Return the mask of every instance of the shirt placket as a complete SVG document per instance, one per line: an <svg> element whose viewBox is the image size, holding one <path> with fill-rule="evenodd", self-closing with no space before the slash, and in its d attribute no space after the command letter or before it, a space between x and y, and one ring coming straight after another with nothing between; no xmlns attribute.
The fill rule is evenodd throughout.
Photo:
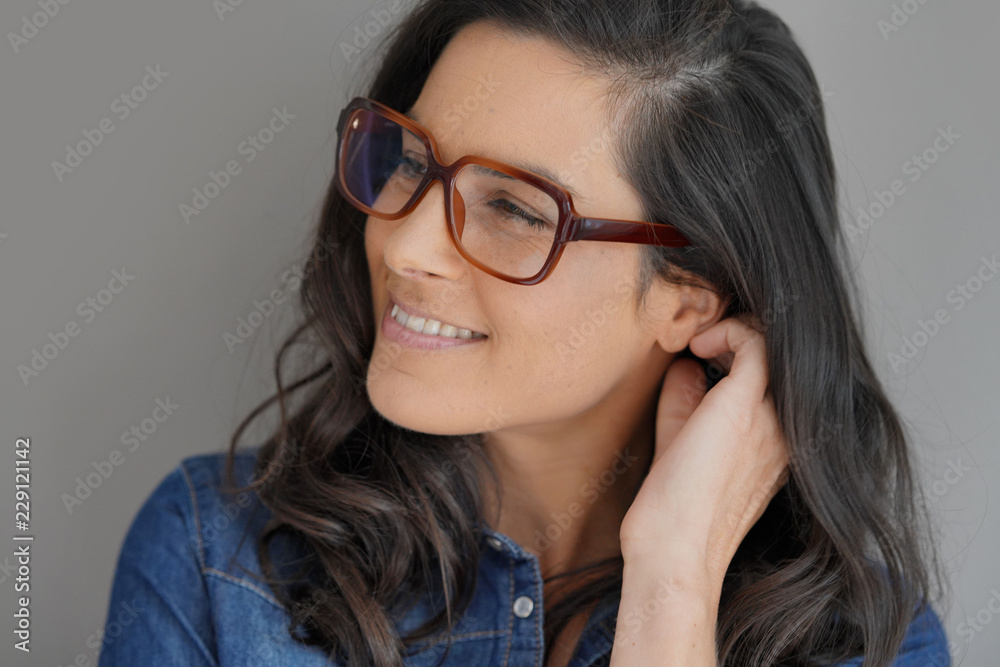
<svg viewBox="0 0 1000 667"><path fill-rule="evenodd" d="M532 665L543 667L544 649L543 582L537 558L503 535L494 533L487 538L488 543L508 560L508 594L505 604L505 613L508 619L507 643L502 664L506 667L518 667Z"/></svg>

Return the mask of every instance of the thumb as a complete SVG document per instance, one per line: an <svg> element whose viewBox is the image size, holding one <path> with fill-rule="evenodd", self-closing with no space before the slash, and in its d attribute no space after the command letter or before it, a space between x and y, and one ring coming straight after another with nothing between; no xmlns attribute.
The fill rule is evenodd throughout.
<svg viewBox="0 0 1000 667"><path fill-rule="evenodd" d="M681 358L672 362L667 370L658 400L654 462L663 454L686 423L703 398L707 390L707 382L705 374L698 362L689 358Z"/></svg>

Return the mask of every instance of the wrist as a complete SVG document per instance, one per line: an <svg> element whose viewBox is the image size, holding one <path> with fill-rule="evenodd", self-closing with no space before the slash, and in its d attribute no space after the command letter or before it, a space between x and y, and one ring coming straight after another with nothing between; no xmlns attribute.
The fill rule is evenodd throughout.
<svg viewBox="0 0 1000 667"><path fill-rule="evenodd" d="M661 600L674 600L685 604L703 601L707 609L716 610L721 596L723 577L715 576L705 565L704 560L674 551L665 550L624 558L622 597L630 593L649 596L653 591Z"/></svg>
<svg viewBox="0 0 1000 667"><path fill-rule="evenodd" d="M704 541L679 537L653 537L639 538L620 536L621 554L626 565L632 564L638 569L662 569L667 568L680 574L709 576L708 548Z"/></svg>
<svg viewBox="0 0 1000 667"><path fill-rule="evenodd" d="M721 590L696 568L678 567L670 563L669 557L663 556L657 561L633 558L625 564L612 664L619 664L716 666L716 628Z"/></svg>

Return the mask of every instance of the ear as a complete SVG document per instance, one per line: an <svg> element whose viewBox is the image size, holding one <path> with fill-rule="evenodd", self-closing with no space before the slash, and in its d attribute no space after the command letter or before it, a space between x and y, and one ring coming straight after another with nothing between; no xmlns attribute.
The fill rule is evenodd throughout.
<svg viewBox="0 0 1000 667"><path fill-rule="evenodd" d="M728 304L717 293L707 288L690 285L678 285L658 280L647 295L647 316L651 330L661 348L668 353L676 353L686 349L691 338L707 329L720 320Z"/></svg>

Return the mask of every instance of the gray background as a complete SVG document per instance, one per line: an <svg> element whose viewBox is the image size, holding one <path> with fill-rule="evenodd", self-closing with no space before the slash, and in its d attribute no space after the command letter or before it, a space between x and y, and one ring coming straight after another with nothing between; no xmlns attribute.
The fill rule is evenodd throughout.
<svg viewBox="0 0 1000 667"><path fill-rule="evenodd" d="M31 437L32 506L31 655L12 650L13 576L0 581L0 664L64 665L97 657L87 641L103 624L116 555L125 532L140 503L184 455L222 450L239 418L270 388L270 353L294 320L293 285L281 276L302 263L307 235L332 172L333 127L349 92L345 85L371 47L348 61L342 48L377 10L388 10L391 2L294 0L279 3L244 0L223 14L208 0L177 2L102 0L68 3L15 52L7 33L22 31L22 20L41 11L37 0L6 0L0 8L2 117L0 128L0 292L4 342L0 349L1 475L0 565L14 552L13 448L17 437ZM1000 605L1000 524L988 498L999 490L996 410L1000 359L994 345L1000 326L1000 278L989 280L961 309L948 292L974 278L983 260L1000 252L996 67L1000 6L990 2L897 2L899 29L884 34L878 21L892 22L893 4L887 0L768 1L794 29L826 91L830 132L839 169L845 221L872 207L899 180L894 200L852 243L863 282L873 359L914 434L955 596L943 617L956 650L956 664L993 665L1000 650L1000 621L988 607ZM152 416L158 398L180 406L70 514L62 498L121 445L121 434ZM233 159L243 170L187 225L178 209ZM61 181L51 165L108 117L115 129ZM287 298L231 353L223 337L277 288ZM27 385L16 370L73 321L80 331ZM251 163L238 150L242 141L266 127L276 107L296 116ZM169 73L123 120L111 103L143 81L147 65ZM960 135L914 183L905 163L932 146L939 128ZM117 269L135 277L99 312L78 311L78 304L99 297ZM930 337L917 335L939 309L947 319ZM890 363L908 340L920 344L914 359ZM983 626L970 634L963 622L978 613Z"/></svg>

